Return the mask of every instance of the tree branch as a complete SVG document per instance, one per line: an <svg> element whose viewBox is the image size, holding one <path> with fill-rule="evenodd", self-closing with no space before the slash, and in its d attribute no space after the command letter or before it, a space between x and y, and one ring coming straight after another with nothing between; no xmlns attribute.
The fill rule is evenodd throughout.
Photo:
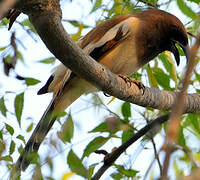
<svg viewBox="0 0 200 180"><path fill-rule="evenodd" d="M183 87L178 95L177 100L172 110L169 122L167 129L166 138L165 136L165 141L164 145L166 146L165 151L166 152L165 157L164 163L163 174L161 177L161 179L166 179L168 171L171 154L172 154L174 150L170 143L173 142L177 142L179 132L181 116L183 112L184 108L183 101L184 103L184 97L186 93L187 87L188 89L190 79L192 75L195 65L195 61L196 57L200 44L200 33L195 43L190 50L191 51L187 53L189 54L188 61L187 70L186 70L183 82Z"/></svg>
<svg viewBox="0 0 200 180"><path fill-rule="evenodd" d="M98 88L106 93L116 97L122 100L130 102L141 106L148 107L156 108L157 109L168 110L172 108L176 101L178 93L176 92L162 91L158 89L154 88L145 88L144 94L140 92L140 89L134 84L130 87L123 79L118 76L114 74L108 69L95 61L90 57L81 49L73 42L63 27L61 23L61 12L59 4L59 0L22 0L16 4L16 8L17 8L29 16L30 20L34 26L40 37L43 41L47 47L54 55L58 59L66 66L78 75L91 83ZM105 162L93 179L98 179L127 148L134 142L142 136L152 128L164 122L168 119L169 115L167 114L157 119L143 128L138 132L130 139L125 143L120 146L117 150L113 152L110 156ZM189 113L200 112L200 96L197 94L188 94L184 96L183 105L183 112L186 113L191 112Z"/></svg>
<svg viewBox="0 0 200 180"><path fill-rule="evenodd" d="M28 14L31 21L39 35L47 47L54 55L60 61L78 75L85 79L101 90L108 94L116 97L122 100L126 101L145 107L149 107L159 109L168 110L172 107L175 102L177 96L177 92L162 91L158 89L154 88L145 88L144 94L141 93L139 88L134 84L130 87L123 79L118 76L114 74L107 68L100 64L95 61L85 53L84 54L83 50L76 45L69 36L63 27L61 23L61 13L59 5L57 0L28 0L30 1L21 0L16 7L23 12ZM187 94L184 99L184 112L191 112L191 113L200 111L200 96L197 94Z"/></svg>
<svg viewBox="0 0 200 180"><path fill-rule="evenodd" d="M0 2L0 19L5 18L3 17L7 14L8 10L9 10L13 7L16 2L16 0L4 0Z"/></svg>
<svg viewBox="0 0 200 180"><path fill-rule="evenodd" d="M108 158L104 161L104 164L93 177L92 180L98 180L103 174L115 161L129 146L135 142L140 138L146 134L148 132L157 126L158 126L163 123L167 121L169 117L169 113L164 115L160 117L159 117L150 123L148 124L136 133L128 140L123 144L117 148L114 152L110 154Z"/></svg>

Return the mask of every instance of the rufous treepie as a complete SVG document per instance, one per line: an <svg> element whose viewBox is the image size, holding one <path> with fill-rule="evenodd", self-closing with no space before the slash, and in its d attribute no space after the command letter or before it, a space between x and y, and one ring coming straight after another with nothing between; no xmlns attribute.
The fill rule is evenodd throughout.
<svg viewBox="0 0 200 180"><path fill-rule="evenodd" d="M85 52L98 62L108 67L113 73L122 75L123 76L130 76L140 68L165 50L171 51L174 55L177 65L180 61L179 52L175 44L177 44L182 48L187 58L188 54L188 41L186 29L179 19L173 15L163 11L154 9L155 10L148 10L133 14L122 15L106 21L97 26L77 43ZM30 154L37 152L42 142L50 129L53 125L59 114L62 112L83 94L86 94L97 91L98 89L85 80L78 76L62 64L61 63L50 77L44 87L39 90L38 94L42 94L50 92L53 92L54 96L50 104L37 125L33 133L20 156L16 164L17 169L26 170L32 159Z"/></svg>

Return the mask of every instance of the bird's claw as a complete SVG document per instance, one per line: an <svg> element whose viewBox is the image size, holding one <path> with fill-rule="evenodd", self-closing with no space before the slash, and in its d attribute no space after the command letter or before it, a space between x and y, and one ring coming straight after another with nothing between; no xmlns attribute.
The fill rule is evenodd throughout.
<svg viewBox="0 0 200 180"><path fill-rule="evenodd" d="M138 81L134 79L123 75L119 75L119 77L123 79L125 82L129 84L129 86L130 88L132 83L133 83L138 86L139 89L142 90L142 94L144 94L145 88L145 87L142 82Z"/></svg>

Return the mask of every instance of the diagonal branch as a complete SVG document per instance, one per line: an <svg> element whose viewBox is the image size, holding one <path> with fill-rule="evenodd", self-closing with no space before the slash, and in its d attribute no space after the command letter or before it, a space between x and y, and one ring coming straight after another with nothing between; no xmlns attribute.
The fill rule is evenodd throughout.
<svg viewBox="0 0 200 180"><path fill-rule="evenodd" d="M29 15L31 21L39 35L47 47L54 55L58 59L65 65L78 75L85 79L106 93L116 97L122 100L126 101L145 107L150 107L158 109L163 109L167 110L171 108L175 102L177 96L177 92L162 91L158 89L154 88L146 88L144 94L140 92L137 86L132 84L131 88L123 79L118 76L114 74L108 69L95 61L81 50L72 40L67 33L63 27L61 23L61 12L58 0L21 0L16 7L20 10ZM196 112L200 110L200 98L198 94L187 94L184 99L184 112Z"/></svg>
<svg viewBox="0 0 200 180"><path fill-rule="evenodd" d="M169 113L160 117L159 117L150 123L148 124L136 133L129 139L123 144L117 148L114 152L109 155L109 158L104 161L104 164L93 177L92 180L98 180L103 174L115 161L129 146L135 142L140 138L146 134L148 132L157 126L158 126L167 121L169 117Z"/></svg>
<svg viewBox="0 0 200 180"><path fill-rule="evenodd" d="M187 88L188 88L190 79L195 66L195 62L196 56L197 55L200 44L200 34L199 34L195 43L190 50L189 55L188 61L189 61L183 82L183 87L178 95L176 103L175 103L171 113L170 120L167 129L167 131L165 139L165 143L166 147L165 151L166 153L164 163L163 176L162 174L161 179L166 179L167 177L168 169L169 167L170 157L174 150L170 143L173 142L177 142L180 125L181 116L184 110L184 106L183 101L184 103L184 98Z"/></svg>
<svg viewBox="0 0 200 180"><path fill-rule="evenodd" d="M131 88L123 79L118 76L114 74L108 69L100 64L99 64L86 54L73 42L63 27L61 23L61 12L59 4L59 0L21 0L16 7L23 12L28 15L37 32L47 47L54 55L58 59L65 65L78 75L91 83L107 94L109 94L118 98L141 106L167 110L172 108L176 101L178 93L176 92L162 91L158 89L154 88L146 88L144 94L140 92L137 86L132 84ZM94 179L100 177L105 170L110 167L112 163L116 160L125 149L151 129L152 127L165 121L168 119L168 115L166 115L146 126L137 133L126 143L119 147L117 151L112 154L112 158L107 159L103 167L99 170L101 173L95 175ZM183 103L183 113L192 112L200 112L200 96L197 94L189 94L184 96Z"/></svg>

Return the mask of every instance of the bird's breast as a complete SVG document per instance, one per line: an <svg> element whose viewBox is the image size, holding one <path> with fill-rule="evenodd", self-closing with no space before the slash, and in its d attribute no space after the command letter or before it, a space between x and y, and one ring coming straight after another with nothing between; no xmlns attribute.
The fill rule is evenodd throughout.
<svg viewBox="0 0 200 180"><path fill-rule="evenodd" d="M128 39L126 39L113 49L100 59L100 63L108 67L113 73L118 74L122 74L128 76L129 76L138 70L140 67L136 53L136 49L135 44L134 37L128 37Z"/></svg>

